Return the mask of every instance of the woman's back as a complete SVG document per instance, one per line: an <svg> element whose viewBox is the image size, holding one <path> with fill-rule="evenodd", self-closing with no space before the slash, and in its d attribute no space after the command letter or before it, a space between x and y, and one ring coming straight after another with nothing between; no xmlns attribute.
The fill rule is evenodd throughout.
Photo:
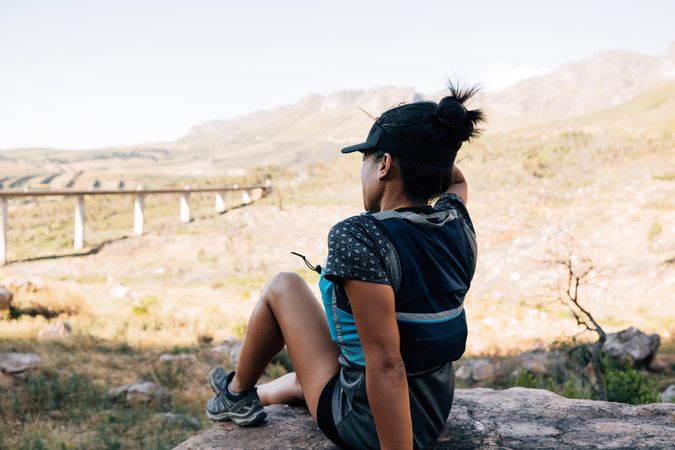
<svg viewBox="0 0 675 450"><path fill-rule="evenodd" d="M453 387L453 373L451 361L459 358L464 349L466 330L462 304L475 269L476 254L475 237L470 217L461 199L453 194L446 193L431 207L405 208L377 213L366 213L343 220L332 228L328 236L329 253L320 283L332 337L342 350L340 358L341 373L332 398L333 415L339 433L347 443L360 448L379 448L378 440L366 395L364 358L348 299L339 282L340 277L391 285L395 293L397 317L401 338L402 356L406 365L415 448L423 448L436 438L443 428L452 403Z"/></svg>

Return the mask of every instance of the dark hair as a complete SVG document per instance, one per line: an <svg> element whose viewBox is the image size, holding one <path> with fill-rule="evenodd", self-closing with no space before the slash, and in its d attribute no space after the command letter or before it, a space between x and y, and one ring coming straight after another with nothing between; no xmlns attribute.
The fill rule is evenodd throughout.
<svg viewBox="0 0 675 450"><path fill-rule="evenodd" d="M376 121L384 130L402 135L410 140L446 144L451 156L451 163L453 162L462 143L478 136L481 130L477 129L476 125L484 120L484 114L480 109L467 110L463 104L478 92L478 87L464 88L458 87L449 81L450 94L437 103L430 101L421 101L397 106L384 112ZM406 195L413 200L426 203L447 190L452 181L452 165L448 170L415 162L396 156L399 163L402 182ZM376 152L375 159L379 159L383 153Z"/></svg>

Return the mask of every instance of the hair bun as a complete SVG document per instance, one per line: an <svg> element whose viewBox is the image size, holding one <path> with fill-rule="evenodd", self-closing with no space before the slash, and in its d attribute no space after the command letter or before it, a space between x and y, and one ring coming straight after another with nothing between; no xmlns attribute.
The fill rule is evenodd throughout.
<svg viewBox="0 0 675 450"><path fill-rule="evenodd" d="M478 135L479 131L476 127L476 124L484 120L484 113L480 110L467 110L464 104L467 100L474 96L477 91L476 88L463 89L457 87L450 83L449 85L450 95L445 97L439 102L434 114L440 125L444 128L447 133L453 135L460 143Z"/></svg>
<svg viewBox="0 0 675 450"><path fill-rule="evenodd" d="M434 114L441 123L448 126L452 126L464 122L467 117L467 110L455 97L445 97L439 102L438 106L434 112Z"/></svg>

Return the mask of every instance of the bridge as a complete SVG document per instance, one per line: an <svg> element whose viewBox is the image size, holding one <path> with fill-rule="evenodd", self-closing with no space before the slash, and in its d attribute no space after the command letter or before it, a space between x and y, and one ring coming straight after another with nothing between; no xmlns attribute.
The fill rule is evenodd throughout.
<svg viewBox="0 0 675 450"><path fill-rule="evenodd" d="M41 197L51 197L58 196L75 198L73 246L75 250L83 250L85 243L85 198L89 196L133 196L133 209L134 213L133 226L133 233L139 236L144 234L145 210L145 198L150 195L179 195L179 222L186 223L192 221L189 199L190 193L213 193L215 198L215 209L217 213L224 213L226 209L225 192L238 191L242 192L242 204L247 205L253 202L252 193L257 192L261 198L267 196L272 190L272 182L268 179L264 184L240 185L236 184L218 187L206 187L202 188L187 186L181 189L175 188L147 189L141 188L135 189L101 190L97 189L85 190L56 190L52 191L38 190L0 190L0 266L7 264L7 251L8 247L7 234L9 217L8 212L8 200L12 198Z"/></svg>

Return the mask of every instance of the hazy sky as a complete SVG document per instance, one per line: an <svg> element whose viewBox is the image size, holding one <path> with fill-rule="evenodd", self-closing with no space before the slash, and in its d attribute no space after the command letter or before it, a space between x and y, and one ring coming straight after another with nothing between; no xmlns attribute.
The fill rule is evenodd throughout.
<svg viewBox="0 0 675 450"><path fill-rule="evenodd" d="M190 126L212 119L225 118L294 101L307 94L384 85L410 85L423 92L435 92L443 87L445 76L456 76L472 83L481 83L488 89L499 89L518 79L552 69L608 49L625 49L652 54L661 54L675 37L675 1L565 1L554 4L548 1L336 1L211 1L199 0L67 1L0 0L0 148L35 146L87 148L118 144L171 140L185 134Z"/></svg>

